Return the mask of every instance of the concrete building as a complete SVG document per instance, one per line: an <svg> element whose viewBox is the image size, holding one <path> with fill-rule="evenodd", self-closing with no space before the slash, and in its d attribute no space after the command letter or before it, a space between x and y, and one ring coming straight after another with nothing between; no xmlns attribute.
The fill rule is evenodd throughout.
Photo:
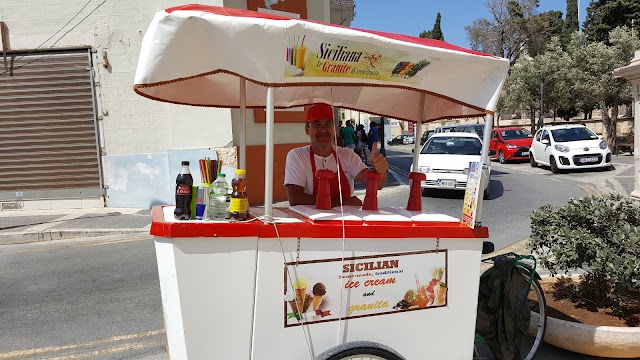
<svg viewBox="0 0 640 360"><path fill-rule="evenodd" d="M3 209L32 209L102 207L144 207L173 203L175 180L182 160L192 160L191 169L197 184L200 180L197 159L207 156L214 158L216 149L226 158L224 172L232 173L235 166L235 150L239 140L232 124L240 122L239 110L190 107L151 101L135 94L132 89L142 38L154 14L163 9L184 4L173 0L138 1L124 0L3 0L0 15L2 58L0 62L0 174L0 204ZM202 4L269 12L349 26L354 14L354 2L350 0L202 0ZM247 129L247 171L252 190L251 199L263 200L264 182L264 111L249 111ZM303 109L299 111L277 112L274 201L282 200L285 193L282 184L286 151L308 141L300 124L287 123L286 117L304 117Z"/></svg>

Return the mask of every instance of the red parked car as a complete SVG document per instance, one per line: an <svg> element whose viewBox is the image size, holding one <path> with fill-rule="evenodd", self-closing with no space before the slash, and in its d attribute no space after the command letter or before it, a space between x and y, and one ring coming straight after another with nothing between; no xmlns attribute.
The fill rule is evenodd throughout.
<svg viewBox="0 0 640 360"><path fill-rule="evenodd" d="M529 160L529 153L531 144L534 136L526 129L521 127L502 127L493 129L489 147L490 150L494 150L496 154L491 157L496 158L502 163L513 160Z"/></svg>

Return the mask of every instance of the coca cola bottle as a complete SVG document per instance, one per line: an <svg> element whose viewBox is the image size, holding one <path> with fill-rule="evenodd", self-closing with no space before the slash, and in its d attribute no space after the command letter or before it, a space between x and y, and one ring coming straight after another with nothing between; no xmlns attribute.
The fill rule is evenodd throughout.
<svg viewBox="0 0 640 360"><path fill-rule="evenodd" d="M189 161L182 161L182 167L180 172L176 179L176 188L175 197L176 207L174 213L175 220L189 220L191 217L191 209L192 191L193 179L189 169Z"/></svg>

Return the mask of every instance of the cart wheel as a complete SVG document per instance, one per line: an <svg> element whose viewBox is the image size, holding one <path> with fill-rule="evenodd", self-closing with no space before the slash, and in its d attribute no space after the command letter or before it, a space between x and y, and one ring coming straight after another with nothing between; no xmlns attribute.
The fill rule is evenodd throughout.
<svg viewBox="0 0 640 360"><path fill-rule="evenodd" d="M326 351L317 357L316 360L358 360L362 359L381 360L405 360L405 358L400 355L394 350L384 345L378 343L366 341L356 341L339 345Z"/></svg>

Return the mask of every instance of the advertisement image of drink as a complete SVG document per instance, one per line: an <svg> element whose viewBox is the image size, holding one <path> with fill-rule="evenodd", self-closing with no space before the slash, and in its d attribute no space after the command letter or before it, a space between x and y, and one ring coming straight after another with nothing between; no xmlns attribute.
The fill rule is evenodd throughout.
<svg viewBox="0 0 640 360"><path fill-rule="evenodd" d="M306 49L303 44L301 46L296 48L296 56L295 61L296 59L294 66L302 70L304 70L304 63L305 59Z"/></svg>
<svg viewBox="0 0 640 360"><path fill-rule="evenodd" d="M294 76L302 76L304 75L306 48L304 45L305 36L303 35L302 37L298 36L292 36L289 38L289 42L286 53L286 59L288 66L288 71Z"/></svg>

